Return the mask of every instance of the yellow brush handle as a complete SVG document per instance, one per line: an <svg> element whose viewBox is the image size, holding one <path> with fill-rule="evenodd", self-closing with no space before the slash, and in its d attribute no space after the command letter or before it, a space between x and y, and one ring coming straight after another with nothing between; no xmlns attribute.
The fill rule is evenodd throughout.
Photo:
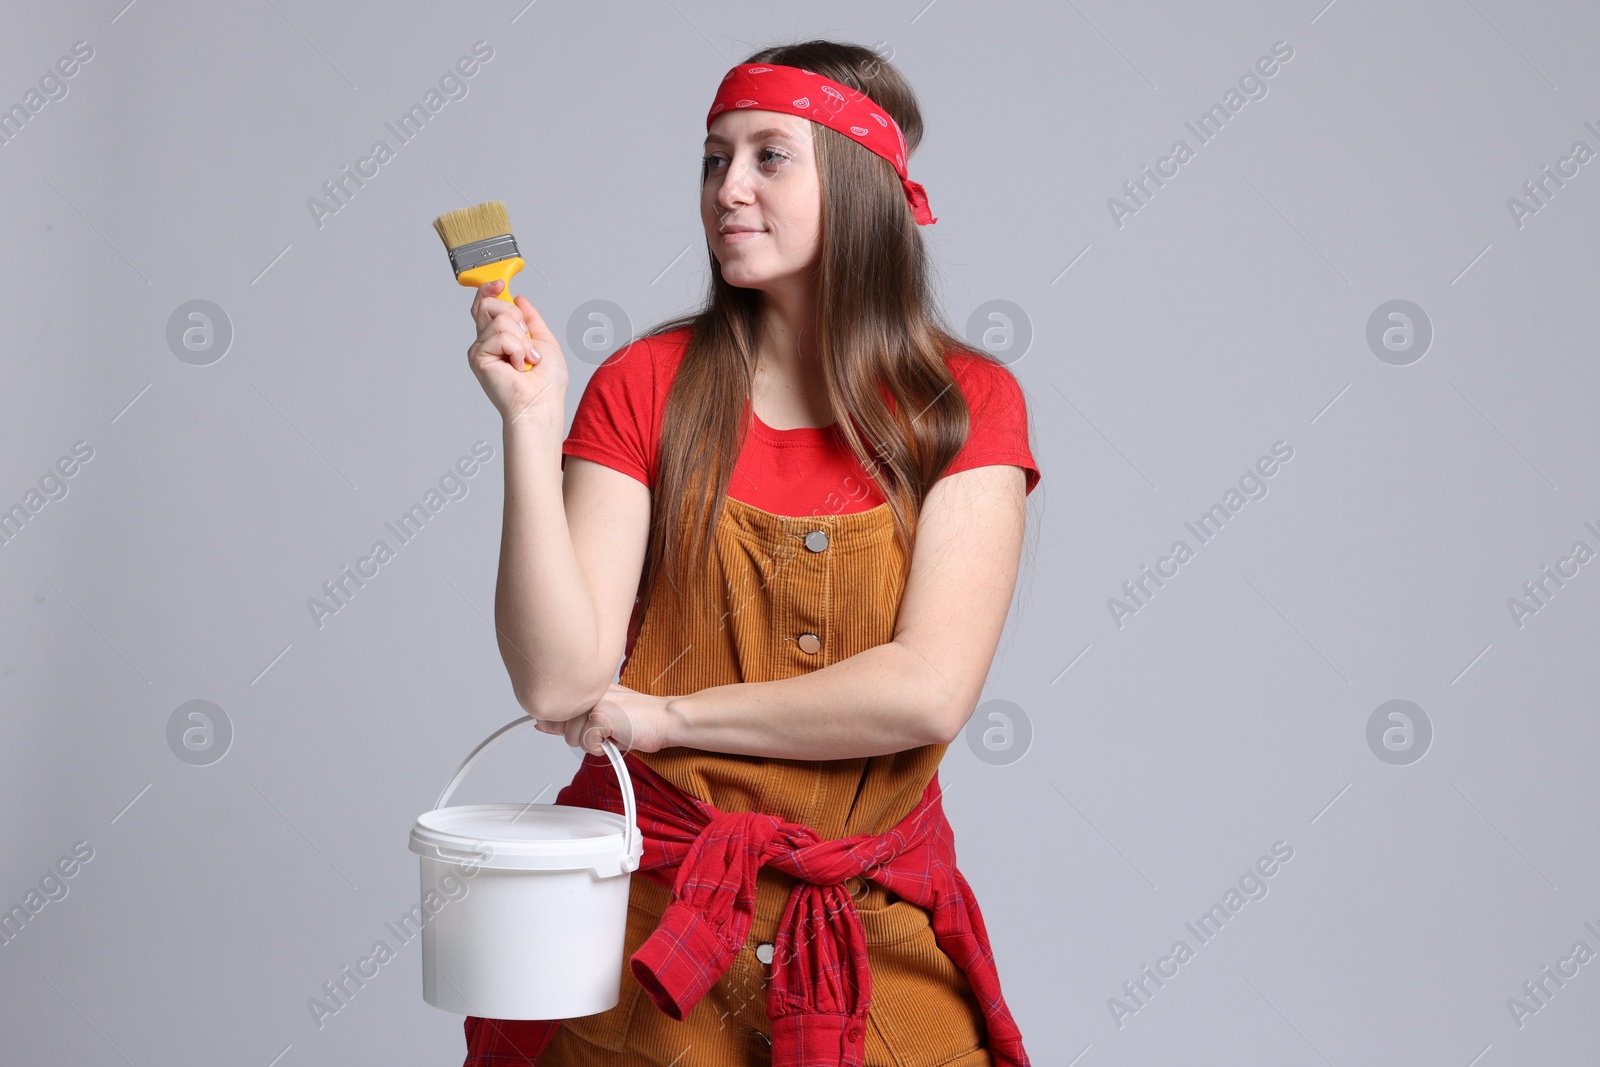
<svg viewBox="0 0 1600 1067"><path fill-rule="evenodd" d="M509 303L514 301L510 289L510 278L521 270L525 264L523 258L514 256L510 258L486 264L466 270L456 276L461 285L476 288L495 280L502 280L506 284L497 296ZM522 370L527 371L532 369L533 363L525 361Z"/></svg>

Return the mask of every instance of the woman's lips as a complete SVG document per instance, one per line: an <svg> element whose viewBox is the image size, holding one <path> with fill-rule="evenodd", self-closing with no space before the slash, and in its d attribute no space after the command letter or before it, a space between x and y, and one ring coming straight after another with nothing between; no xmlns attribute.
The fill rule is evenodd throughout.
<svg viewBox="0 0 1600 1067"><path fill-rule="evenodd" d="M767 231L761 230L750 230L748 231L731 231L722 233L721 238L724 244L740 243L763 235Z"/></svg>

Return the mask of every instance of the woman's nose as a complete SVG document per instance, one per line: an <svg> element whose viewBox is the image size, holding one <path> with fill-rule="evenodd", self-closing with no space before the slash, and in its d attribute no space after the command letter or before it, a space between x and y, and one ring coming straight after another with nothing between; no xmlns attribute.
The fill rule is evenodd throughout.
<svg viewBox="0 0 1600 1067"><path fill-rule="evenodd" d="M750 202L753 195L755 180L750 173L748 165L735 162L728 167L717 193L717 203L727 211Z"/></svg>
<svg viewBox="0 0 1600 1067"><path fill-rule="evenodd" d="M750 202L748 183L739 181L734 175L730 174L724 178L717 193L716 202L723 213L728 213Z"/></svg>

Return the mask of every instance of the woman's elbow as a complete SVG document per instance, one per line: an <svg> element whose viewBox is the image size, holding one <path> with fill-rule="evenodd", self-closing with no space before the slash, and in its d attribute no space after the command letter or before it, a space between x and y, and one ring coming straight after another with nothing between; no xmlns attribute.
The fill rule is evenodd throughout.
<svg viewBox="0 0 1600 1067"><path fill-rule="evenodd" d="M959 736L976 703L975 699L960 682L934 667L926 658L905 642L897 642L903 650L902 672L896 680L903 692L913 694L911 718L919 735L916 739L920 744L949 744Z"/></svg>
<svg viewBox="0 0 1600 1067"><path fill-rule="evenodd" d="M932 725L933 739L932 743L944 745L952 744L959 738L967 720L967 716L957 717L952 713L948 712L939 716Z"/></svg>
<svg viewBox="0 0 1600 1067"><path fill-rule="evenodd" d="M924 704L927 713L926 726L930 736L929 743L948 745L957 740L974 710L975 703L963 694L952 692L948 685L940 683L933 686Z"/></svg>
<svg viewBox="0 0 1600 1067"><path fill-rule="evenodd" d="M545 684L537 678L531 683L514 686L517 702L528 715L541 720L556 721L567 721L590 710L601 700L610 684L609 679L599 683L589 683L576 688Z"/></svg>
<svg viewBox="0 0 1600 1067"><path fill-rule="evenodd" d="M526 713L535 718L563 721L575 714L570 709L591 686L566 677L552 677L549 672L540 668L504 639L502 634L501 647L502 658L517 703Z"/></svg>

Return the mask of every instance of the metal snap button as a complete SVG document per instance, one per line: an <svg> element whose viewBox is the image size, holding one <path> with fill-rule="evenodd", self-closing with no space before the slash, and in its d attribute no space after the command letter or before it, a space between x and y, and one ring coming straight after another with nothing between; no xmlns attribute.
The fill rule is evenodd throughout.
<svg viewBox="0 0 1600 1067"><path fill-rule="evenodd" d="M813 530L806 534L804 541L805 547L812 552L822 552L828 547L829 541L827 533L822 530Z"/></svg>
<svg viewBox="0 0 1600 1067"><path fill-rule="evenodd" d="M762 964L770 964L774 956L774 945L771 943L761 943L756 946L754 951L757 958Z"/></svg>
<svg viewBox="0 0 1600 1067"><path fill-rule="evenodd" d="M802 651L808 654L815 654L821 649L821 643L820 639L816 634L807 632L799 635L797 639L797 643Z"/></svg>

